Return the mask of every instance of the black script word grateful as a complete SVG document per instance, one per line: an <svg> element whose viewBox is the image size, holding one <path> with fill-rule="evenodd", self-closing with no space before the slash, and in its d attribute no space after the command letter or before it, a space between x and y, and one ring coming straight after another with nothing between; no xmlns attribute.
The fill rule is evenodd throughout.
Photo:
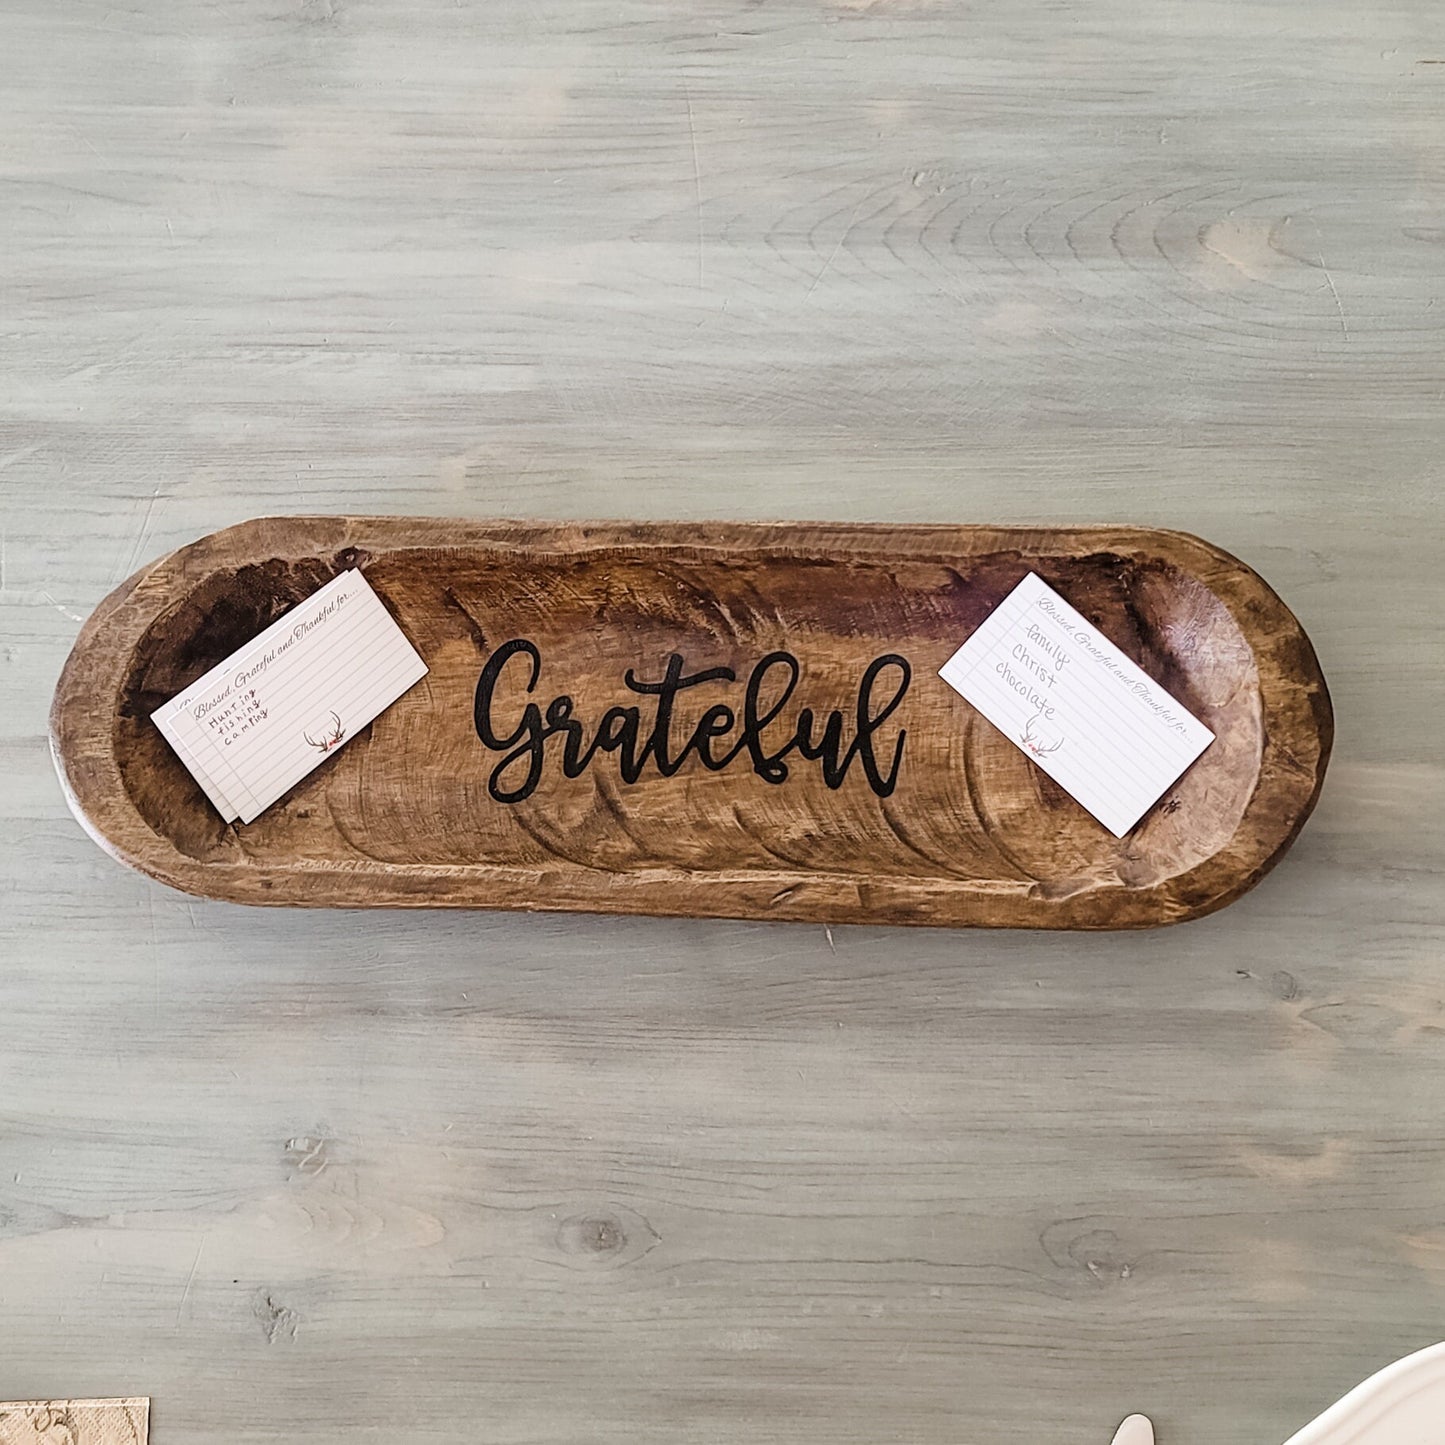
<svg viewBox="0 0 1445 1445"><path fill-rule="evenodd" d="M875 751L875 734L900 705L911 680L911 665L899 654L882 654L868 664L859 682L853 736L845 746L843 713L831 709L816 736L814 710L801 707L790 728L779 720L801 677L798 659L786 651L773 651L759 660L746 680L740 710L723 702L709 705L674 752L673 707L680 692L709 684L737 682L735 670L718 666L687 674L681 654L670 654L661 679L647 682L628 669L622 680L629 691L651 701L650 719L645 725L642 705L609 707L590 738L569 694L556 695L544 708L528 700L515 723L497 721L497 694L504 672L516 660L526 694L534 692L543 669L539 650L530 640L514 639L497 648L482 670L475 692L474 715L477 734L487 749L504 754L489 776L488 791L497 803L517 803L531 796L541 779L549 739L560 738L562 772L568 779L580 776L599 753L617 753L619 773L626 784L636 784L649 764L663 777L673 777L694 754L701 766L716 772L743 758L763 780L776 785L787 781L791 755L819 763L827 787L840 789L855 760L874 795L887 798L895 790L907 732L899 729L885 767ZM874 696L882 673L897 673L890 696Z"/></svg>

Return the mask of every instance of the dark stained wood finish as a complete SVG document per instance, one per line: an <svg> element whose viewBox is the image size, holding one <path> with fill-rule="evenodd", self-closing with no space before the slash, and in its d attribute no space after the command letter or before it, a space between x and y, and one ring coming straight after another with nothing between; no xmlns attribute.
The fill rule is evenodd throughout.
<svg viewBox="0 0 1445 1445"><path fill-rule="evenodd" d="M151 876L197 895L260 904L556 909L776 919L1086 929L1149 927L1204 915L1249 890L1289 846L1317 799L1333 736L1329 697L1311 646L1295 618L1257 575L1233 557L1187 534L1118 527L1049 530L778 524L536 524L401 518L264 518L211 535L143 569L108 597L84 626L58 686L51 714L51 745L72 809L103 848ZM785 734L800 707L843 710L847 742L860 677L873 657L898 652L912 664L912 684L877 739L885 755L900 726L908 732L904 762L892 796L878 797L855 765L837 790L826 788L817 765L794 757L785 784L757 777L746 756L716 772L691 759L670 779L650 767L629 786L609 754L567 779L552 741L537 790L523 802L496 803L486 784L501 755L482 746L472 719L477 676L496 647L513 637L533 640L543 661L533 701L568 692L590 735L608 706L643 702L623 686L626 669L656 679L674 650L691 671L730 666L739 676L678 695L675 747L710 704L737 704L754 663L776 648L798 655L800 683L774 728ZM251 826L224 825L149 720L149 713L343 568L359 566L430 666L428 677ZM937 668L1029 568L1038 572L1216 732L1216 742L1125 840L1114 838L937 677ZM515 684L507 695L512 719L526 699Z"/></svg>

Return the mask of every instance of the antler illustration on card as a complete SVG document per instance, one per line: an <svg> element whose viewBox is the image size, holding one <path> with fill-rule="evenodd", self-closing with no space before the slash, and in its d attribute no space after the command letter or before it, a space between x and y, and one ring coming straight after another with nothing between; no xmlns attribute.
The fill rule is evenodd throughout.
<svg viewBox="0 0 1445 1445"><path fill-rule="evenodd" d="M1022 745L1035 756L1045 756L1058 750L1065 739L1044 718L1044 712L1040 711L1032 716L1027 722L1021 737Z"/></svg>
<svg viewBox="0 0 1445 1445"><path fill-rule="evenodd" d="M329 715L331 719L331 729L323 731L321 739L313 738L309 732L303 732L303 738L312 747L323 753L328 753L345 739L345 729L337 713L333 710Z"/></svg>

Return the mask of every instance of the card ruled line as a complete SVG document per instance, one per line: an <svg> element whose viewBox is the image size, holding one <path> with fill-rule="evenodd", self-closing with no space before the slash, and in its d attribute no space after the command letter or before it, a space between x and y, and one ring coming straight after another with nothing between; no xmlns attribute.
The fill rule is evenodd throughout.
<svg viewBox="0 0 1445 1445"><path fill-rule="evenodd" d="M1211 742L1214 735L1037 575L1029 572L942 667L939 675L1117 837L1126 834ZM1023 693L999 672L1001 668L1022 685ZM1142 687L1168 719L1135 689ZM1027 634L1036 625L1043 643Z"/></svg>
<svg viewBox="0 0 1445 1445"><path fill-rule="evenodd" d="M351 570L333 579L151 715L154 721L224 818L248 823L353 738L429 671L360 571ZM324 746L333 726L344 731L334 746ZM259 668L255 677L236 679Z"/></svg>

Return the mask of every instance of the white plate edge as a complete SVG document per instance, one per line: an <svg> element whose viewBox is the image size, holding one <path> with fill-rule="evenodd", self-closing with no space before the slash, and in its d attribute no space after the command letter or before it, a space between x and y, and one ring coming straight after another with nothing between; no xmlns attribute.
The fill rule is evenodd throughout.
<svg viewBox="0 0 1445 1445"><path fill-rule="evenodd" d="M1441 1392L1440 1414L1445 1418L1445 1341L1406 1356L1369 1377L1286 1441L1283 1445L1390 1445L1389 1437L1382 1434L1378 1439L1369 1439L1362 1433L1377 1425L1390 1426L1386 1415L1426 1389L1439 1388Z"/></svg>

